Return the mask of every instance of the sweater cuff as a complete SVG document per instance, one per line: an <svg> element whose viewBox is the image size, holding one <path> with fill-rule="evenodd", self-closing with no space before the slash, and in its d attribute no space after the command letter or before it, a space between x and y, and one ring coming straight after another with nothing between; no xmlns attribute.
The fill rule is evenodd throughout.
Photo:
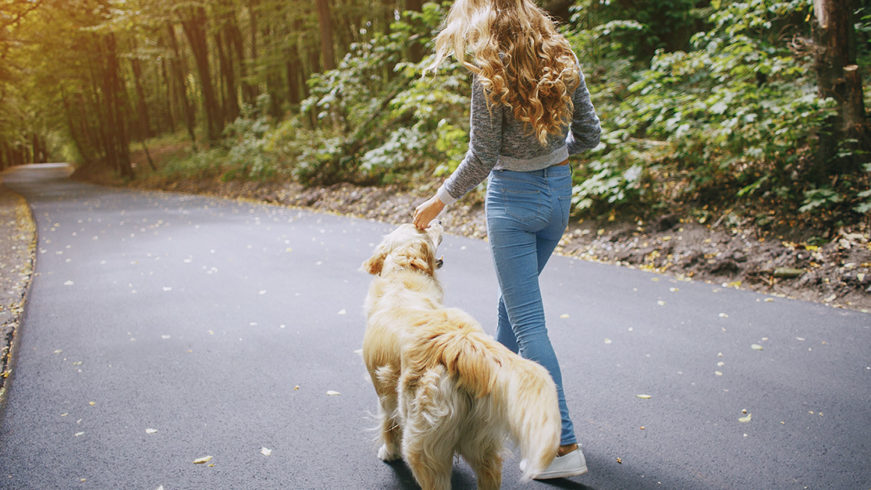
<svg viewBox="0 0 871 490"><path fill-rule="evenodd" d="M458 200L449 194L444 185L443 184L437 191L436 196L446 207L452 204Z"/></svg>

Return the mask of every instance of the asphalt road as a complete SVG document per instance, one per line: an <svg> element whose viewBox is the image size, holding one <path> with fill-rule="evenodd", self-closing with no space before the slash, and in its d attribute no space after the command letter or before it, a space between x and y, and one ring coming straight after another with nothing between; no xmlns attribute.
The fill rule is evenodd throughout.
<svg viewBox="0 0 871 490"><path fill-rule="evenodd" d="M61 488L218 489L229 488L416 488L405 464L388 465L377 459L373 428L376 400L358 352L364 329L362 304L370 278L358 268L391 225L296 209L168 193L133 192L70 182L58 166L24 167L2 177L5 185L28 198L39 232L36 269L21 330L13 380L0 424L0 488ZM520 484L516 456L507 459L503 488L766 488L871 488L871 315L556 256L542 277L550 332L563 368L569 404L591 473L571 480ZM448 235L443 244L446 303L469 311L492 332L497 292L486 243ZM474 474L463 462L455 463L454 488L474 488Z"/></svg>

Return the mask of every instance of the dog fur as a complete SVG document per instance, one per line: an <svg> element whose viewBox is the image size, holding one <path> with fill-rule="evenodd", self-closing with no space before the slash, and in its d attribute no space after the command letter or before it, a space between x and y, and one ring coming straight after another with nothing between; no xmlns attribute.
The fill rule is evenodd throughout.
<svg viewBox="0 0 871 490"><path fill-rule="evenodd" d="M443 290L435 276L437 266L435 252L441 238L441 227L435 223L425 233L406 223L386 236L362 267L374 276L365 303L367 326L363 343L363 358L380 402L381 442L378 457L386 462L403 457L423 490L449 488L454 454L460 454L475 471L479 488L495 489L500 487L503 443L508 436L520 447L524 480L530 479L547 467L556 455L561 427L555 384L546 369L513 353L485 333L477 321L460 309L443 307Z"/></svg>

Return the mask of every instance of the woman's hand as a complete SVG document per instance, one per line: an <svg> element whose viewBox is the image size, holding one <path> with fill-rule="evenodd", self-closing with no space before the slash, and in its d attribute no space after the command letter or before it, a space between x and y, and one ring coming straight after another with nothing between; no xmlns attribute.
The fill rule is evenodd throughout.
<svg viewBox="0 0 871 490"><path fill-rule="evenodd" d="M421 230L425 230L431 221L441 213L445 206L443 202L435 196L419 205L415 210L414 215L413 222L416 227Z"/></svg>

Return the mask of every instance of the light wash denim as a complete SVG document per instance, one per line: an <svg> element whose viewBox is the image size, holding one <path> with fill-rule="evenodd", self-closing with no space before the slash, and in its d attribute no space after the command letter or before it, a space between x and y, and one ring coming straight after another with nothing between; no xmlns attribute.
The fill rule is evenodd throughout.
<svg viewBox="0 0 871 490"><path fill-rule="evenodd" d="M557 387L562 424L561 445L577 443L563 391L561 371L546 329L544 312L538 277L557 245L567 226L572 190L571 168L568 164L527 172L493 170L489 178L486 200L486 216L489 242L501 292L498 308L497 340L514 352L519 352L522 357L538 362L549 371Z"/></svg>

